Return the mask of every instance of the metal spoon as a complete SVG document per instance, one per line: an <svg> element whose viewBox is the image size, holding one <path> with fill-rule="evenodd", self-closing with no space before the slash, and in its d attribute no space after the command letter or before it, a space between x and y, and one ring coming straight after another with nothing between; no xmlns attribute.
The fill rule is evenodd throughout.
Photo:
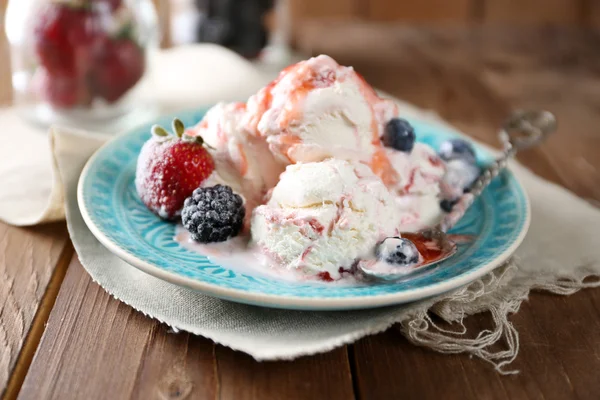
<svg viewBox="0 0 600 400"><path fill-rule="evenodd" d="M413 242L421 254L423 261L419 264L412 266L419 268L429 266L445 260L457 253L457 245L446 232L454 226L463 216L473 202L499 173L507 166L507 162L520 150L530 148L538 144L548 135L556 130L556 120L553 114L547 111L518 111L507 120L500 133L500 138L503 144L503 154L483 170L481 174L471 187L469 192L462 195L454 206L451 212L446 215L440 223L433 227L417 232L411 232L401 233L400 236ZM381 281L394 281L406 277L406 270L398 272L391 265L389 271L378 268L372 271L359 263L358 268L366 277Z"/></svg>

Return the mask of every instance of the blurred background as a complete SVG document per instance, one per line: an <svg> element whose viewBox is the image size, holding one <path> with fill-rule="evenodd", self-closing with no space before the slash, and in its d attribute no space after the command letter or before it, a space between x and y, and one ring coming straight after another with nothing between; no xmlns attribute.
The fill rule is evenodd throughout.
<svg viewBox="0 0 600 400"><path fill-rule="evenodd" d="M397 45L407 39L398 40L398 33L389 34L389 27L418 27L422 29L463 29L499 27L518 30L530 29L582 29L600 27L600 0L421 0L417 1L391 0L152 0L156 8L161 30L160 43L162 48L197 42L209 42L223 45L250 59L259 58L286 64L290 49L304 55L313 55L319 53L339 53L338 57L346 58L351 53L356 58L374 58L378 60L398 57ZM50 0L9 0L20 7L26 8L28 3ZM0 72L7 75L6 60L4 56ZM0 0L0 10L5 11L8 0ZM8 81L2 78L2 85Z"/></svg>
<svg viewBox="0 0 600 400"><path fill-rule="evenodd" d="M501 30L541 30L551 36L552 29L568 30L600 27L600 0L426 0L414 1L392 0L170 0L158 0L158 5L166 28L163 43L174 45L194 41L203 41L220 43L250 57L258 55L257 48L275 44L276 55L282 56L279 46L285 45L309 55L325 52L336 52L343 56L353 52L356 57L374 57L378 59L398 56L398 43L408 39L398 39L398 34L385 29L392 27L434 28L452 30L495 27Z"/></svg>
<svg viewBox="0 0 600 400"><path fill-rule="evenodd" d="M463 26L471 24L497 25L502 24L533 26L600 26L600 1L594 0L427 0L413 1L391 0L190 0L163 0L157 2L165 12L170 8L171 18L171 31L173 42L178 43L195 39L192 32L200 32L196 39L209 41L227 37L227 31L233 37L234 33L248 29L261 21L268 31L272 32L277 29L277 22L288 24L287 28L292 34L290 39L294 41L301 38L305 32L306 25L325 19L340 21L358 21L374 23L399 23L426 26ZM273 7L274 3L282 10L278 15ZM200 29L196 30L191 26L200 25Z"/></svg>
<svg viewBox="0 0 600 400"><path fill-rule="evenodd" d="M414 1L392 0L153 0L159 17L161 29L161 45L165 47L195 42L209 42L218 43L230 48L249 58L256 58L263 48L274 41L279 45L283 43L308 52L316 45L313 31L318 29L319 40L328 40L339 35L340 24L407 25L425 27L461 27L477 25L490 26L539 27L600 27L600 0L424 0ZM25 8L30 0L9 0ZM0 0L0 7L5 11L8 0ZM340 35L339 39L348 42L350 38ZM353 35L352 40L361 39Z"/></svg>
<svg viewBox="0 0 600 400"><path fill-rule="evenodd" d="M569 180L567 187L588 198L598 197L600 177L595 162L599 139L595 128L600 122L600 34L600 0L237 0L153 0L161 32L159 45L164 48L199 42L217 43L233 50L247 58L279 69L297 59L323 53L329 54L342 64L354 66L372 85L418 106L434 110L459 128L480 140L494 144L497 127L511 110L517 108L545 108L557 114L562 129L568 128L568 133L549 141L541 151L528 154L526 163L552 164L552 170L573 172L578 178ZM10 102L10 67L5 36L2 40L0 63L1 102ZM560 181L556 174L538 167L537 172L552 180ZM9 0L20 5L31 0ZM7 0L0 0L1 9L6 9Z"/></svg>
<svg viewBox="0 0 600 400"><path fill-rule="evenodd" d="M162 48L197 42L217 43L229 48L250 59L260 58L285 63L290 49L308 55L325 52L335 52L345 56L350 52L359 57L373 57L379 59L393 57L398 54L382 54L380 50L392 51L399 40L385 31L386 27L410 27L451 29L481 27L509 27L516 30L542 28L587 28L600 27L600 0L421 0L417 1L391 0L152 0L156 8L161 30L160 43ZM10 0L21 8L27 8L28 3L47 0ZM4 12L9 1L0 0L0 7ZM3 74L8 72L4 65L0 70Z"/></svg>

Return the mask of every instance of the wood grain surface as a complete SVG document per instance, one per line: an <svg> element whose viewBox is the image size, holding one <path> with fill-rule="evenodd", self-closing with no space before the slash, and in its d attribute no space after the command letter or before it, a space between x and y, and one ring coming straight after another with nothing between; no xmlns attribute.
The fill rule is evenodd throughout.
<svg viewBox="0 0 600 400"><path fill-rule="evenodd" d="M442 355L411 345L394 329L325 354L286 362L255 362L250 357L185 333L174 332L113 299L92 282L75 258L70 265L20 393L20 399L71 398L100 399L110 398L169 399L223 398L228 399L346 399L350 398L369 399L598 399L600 394L600 290L586 290L569 297L535 293L511 319L521 336L520 354L514 365L522 374L502 377L484 362L461 355ZM497 127L512 108L547 108L559 117L559 133L538 149L521 154L518 158L537 173L593 201L600 201L600 66L600 34L590 31L551 28L529 29L474 28L470 29L420 29L341 22L321 21L303 26L298 44L309 53L328 53L343 63L355 66L372 84L390 93L436 112L472 136L495 145ZM491 318L486 314L468 318L465 325L475 333L490 326ZM19 266L26 264L22 255L13 252L7 260ZM7 236L12 243L15 233Z"/></svg>
<svg viewBox="0 0 600 400"><path fill-rule="evenodd" d="M174 333L166 326L146 317L111 297L92 281L75 257L70 265L43 337L19 396L20 399L180 399L269 399L274 398L291 399L320 398L343 399L352 397L352 380L348 359L344 347L326 354L301 359L295 362L259 363L243 354L215 345L211 341L185 333Z"/></svg>
<svg viewBox="0 0 600 400"><path fill-rule="evenodd" d="M583 11L584 20L588 26L594 27L596 28L600 27L600 1L594 0L587 0L584 4Z"/></svg>
<svg viewBox="0 0 600 400"><path fill-rule="evenodd" d="M301 25L306 19L335 17L347 20L359 20L371 22L399 22L431 26L449 25L467 27L475 22L490 25L534 26L541 27L548 25L559 26L599 26L600 18L600 3L596 0L431 0L409 1L381 0L287 0L291 6L294 25Z"/></svg>
<svg viewBox="0 0 600 400"><path fill-rule="evenodd" d="M115 300L90 280L75 256L70 265L53 310L39 348L22 388L19 398L34 399L67 399L175 398L183 398L193 394L195 398L214 398L216 387L215 366L212 343L204 339L168 333L168 328L159 324Z"/></svg>
<svg viewBox="0 0 600 400"><path fill-rule="evenodd" d="M524 25L542 25L546 24L577 25L582 21L582 10L584 3L583 1L564 0L486 0L484 8L485 22L491 24L505 23Z"/></svg>
<svg viewBox="0 0 600 400"><path fill-rule="evenodd" d="M407 21L415 23L431 22L440 23L458 23L463 24L470 19L473 1L471 0L422 0L418 1L365 1L366 13L363 18L373 21L396 21L400 22Z"/></svg>
<svg viewBox="0 0 600 400"><path fill-rule="evenodd" d="M0 106L4 106L11 103L12 98L12 86L11 67L10 50L7 38L4 29L4 25L3 22L0 26L3 29L0 29L0 102ZM4 13L7 4L7 0L0 0L0 17L4 18Z"/></svg>
<svg viewBox="0 0 600 400"><path fill-rule="evenodd" d="M533 294L530 302L525 302L511 320L520 333L520 353L515 363L510 367L520 371L518 375L502 376L490 366L461 355L443 355L412 345L395 330L361 340L355 344L352 362L356 365L354 378L361 399L497 399L597 399L600 392L600 381L598 377L600 346L597 339L593 339L600 330L598 315L600 308L600 290L591 290L566 297L537 293ZM469 330L477 332L490 327L490 318L486 315L477 315L467 319L465 324Z"/></svg>
<svg viewBox="0 0 600 400"><path fill-rule="evenodd" d="M30 228L20 228L9 226L0 221L0 396L6 389L12 375L14 382L11 386L17 391L27 369L14 372L18 364L20 351L29 339L34 351L42 331L34 332L31 336L34 318L39 310L55 270L55 266L61 262L67 264L72 252L64 224L53 224ZM56 294L51 292L45 305L48 309L40 315L41 328L45 320L43 314L48 315ZM22 365L27 366L30 360L20 360ZM59 286L62 278L57 277Z"/></svg>

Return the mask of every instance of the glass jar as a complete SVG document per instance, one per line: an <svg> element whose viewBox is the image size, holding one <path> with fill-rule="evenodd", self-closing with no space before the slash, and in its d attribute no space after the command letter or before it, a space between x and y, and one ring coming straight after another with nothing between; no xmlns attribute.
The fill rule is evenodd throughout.
<svg viewBox="0 0 600 400"><path fill-rule="evenodd" d="M85 128L105 127L109 124L130 114L140 105L135 93L142 84L146 75L149 51L158 41L158 23L152 0L9 0L5 18L6 32L11 51L13 98L15 105L19 107L27 118L46 126L56 123Z"/></svg>

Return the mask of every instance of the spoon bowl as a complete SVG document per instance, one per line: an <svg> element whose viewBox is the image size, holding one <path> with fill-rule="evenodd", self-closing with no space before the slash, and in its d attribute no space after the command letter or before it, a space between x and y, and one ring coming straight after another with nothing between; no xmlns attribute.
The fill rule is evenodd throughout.
<svg viewBox="0 0 600 400"><path fill-rule="evenodd" d="M415 245L421 256L419 263L408 267L412 272L441 262L453 256L458 250L458 244L452 239L453 235L447 235L442 232L440 234L432 230L417 232L405 232L400 234L401 237L409 240ZM391 282L396 281L409 274L406 267L376 268L381 263L377 263L370 267L359 267L363 275L372 280L387 281Z"/></svg>

